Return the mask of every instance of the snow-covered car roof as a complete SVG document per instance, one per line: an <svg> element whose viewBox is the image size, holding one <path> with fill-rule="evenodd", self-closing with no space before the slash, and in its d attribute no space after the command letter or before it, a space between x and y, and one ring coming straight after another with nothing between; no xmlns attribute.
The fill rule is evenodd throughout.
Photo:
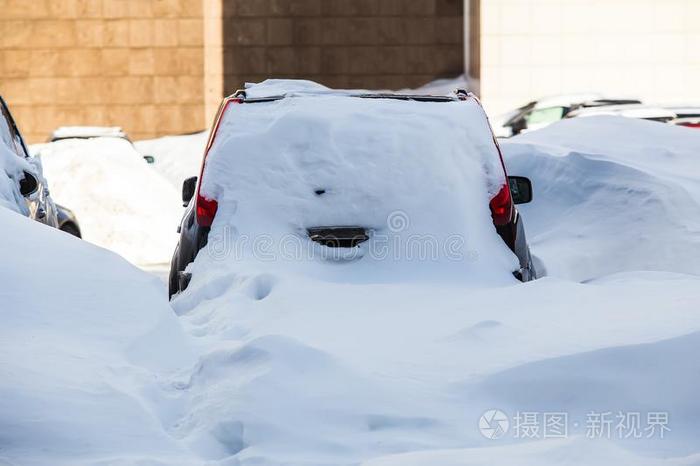
<svg viewBox="0 0 700 466"><path fill-rule="evenodd" d="M49 139L50 142L62 139L70 139L74 138L83 139L99 137L114 137L128 139L127 135L121 127L91 126L64 126L58 128L54 131Z"/></svg>
<svg viewBox="0 0 700 466"><path fill-rule="evenodd" d="M625 105L618 105L587 108L583 108L570 112L566 118L584 117L606 115L610 115L641 119L667 121L674 119L676 115L673 111L659 107L652 106L641 104L629 104Z"/></svg>
<svg viewBox="0 0 700 466"><path fill-rule="evenodd" d="M397 99L416 100L458 100L458 94L446 95L440 93L432 94L377 91L357 89L332 89L315 82L304 80L269 79L260 83L246 83L244 90L238 91L232 96L243 96L247 99L275 99L285 97L342 96L369 97L389 97Z"/></svg>

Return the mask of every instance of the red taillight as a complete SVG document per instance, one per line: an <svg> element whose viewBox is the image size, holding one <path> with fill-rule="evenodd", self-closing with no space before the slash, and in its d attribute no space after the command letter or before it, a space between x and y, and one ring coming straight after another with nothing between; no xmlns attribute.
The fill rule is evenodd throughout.
<svg viewBox="0 0 700 466"><path fill-rule="evenodd" d="M491 200L489 205L491 210L493 221L495 225L499 226L508 224L511 220L513 213L513 204L509 187L507 174L501 150L497 140L494 134L487 116L478 98L472 94L461 93L460 100L465 100L469 98L473 99L480 108L490 130L493 142L496 148L498 155L500 164L503 170L503 174L506 181L501 187L498 193Z"/></svg>
<svg viewBox="0 0 700 466"><path fill-rule="evenodd" d="M504 184L498 193L490 202L490 207L494 224L497 225L504 225L509 223L511 219L513 206L510 191L508 185Z"/></svg>
<svg viewBox="0 0 700 466"><path fill-rule="evenodd" d="M210 134L205 151L200 170L200 176L198 182L195 207L197 224L203 227L211 227L218 208L218 202L214 199L208 199L200 193L206 160L209 152L213 144L222 119L226 110L231 103L235 104L242 103L243 99L235 97L230 97L224 100L218 111L213 128Z"/></svg>
<svg viewBox="0 0 700 466"><path fill-rule="evenodd" d="M682 123L679 125L692 128L700 128L700 122L696 123Z"/></svg>
<svg viewBox="0 0 700 466"><path fill-rule="evenodd" d="M198 225L205 227L210 227L212 224L218 208L218 204L216 200L206 198L199 193L196 200L196 217Z"/></svg>

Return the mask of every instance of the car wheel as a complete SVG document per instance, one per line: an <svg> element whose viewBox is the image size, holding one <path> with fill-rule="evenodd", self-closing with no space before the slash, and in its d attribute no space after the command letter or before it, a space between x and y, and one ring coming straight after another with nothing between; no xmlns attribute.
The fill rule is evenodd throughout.
<svg viewBox="0 0 700 466"><path fill-rule="evenodd" d="M58 228L62 231L78 238L81 238L81 234L78 228L74 224L70 223L66 223L62 225Z"/></svg>
<svg viewBox="0 0 700 466"><path fill-rule="evenodd" d="M176 265L176 261L179 254L179 244L174 253L170 268L168 284L169 286L169 298L171 298L180 291L179 286L178 273Z"/></svg>

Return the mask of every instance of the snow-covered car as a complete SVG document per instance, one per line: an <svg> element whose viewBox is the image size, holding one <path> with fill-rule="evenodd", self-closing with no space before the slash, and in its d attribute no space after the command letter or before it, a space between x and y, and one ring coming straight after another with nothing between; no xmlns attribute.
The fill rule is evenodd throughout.
<svg viewBox="0 0 700 466"><path fill-rule="evenodd" d="M222 101L205 150L200 176L188 178L183 184L184 215L179 229L180 239L172 258L169 282L170 296L186 289L193 274L185 269L209 242L211 228L219 218L234 222L227 231L246 229L253 236L264 236L276 228L281 240L293 238L304 243L304 247L349 250L366 247L387 231L406 226L411 220L397 217L412 202L423 203L435 191L445 205L462 203L457 187L467 177L474 179L469 187L484 187L484 201L470 198L465 210L483 211L486 215L466 222L481 222L490 217L493 225L482 230L510 251L513 276L525 282L537 277L526 239L523 222L514 204L530 202L533 188L526 177L508 177L500 152L480 102L473 95L461 90L450 96L431 96L369 93L358 91L334 91L310 82L285 81L279 89L274 84L240 91ZM421 208L419 215L435 217L424 221L422 234L445 234L443 224L458 221L462 212L435 205Z"/></svg>
<svg viewBox="0 0 700 466"><path fill-rule="evenodd" d="M672 121L676 118L676 114L672 111L664 108L640 104L626 104L624 105L615 105L599 107L581 108L575 110L566 115L566 118L572 118L598 116L620 116L630 118L641 119L665 123Z"/></svg>
<svg viewBox="0 0 700 466"><path fill-rule="evenodd" d="M495 133L497 137L508 138L526 131L540 129L564 118L571 112L583 108L594 108L614 105L633 104L641 104L639 100L635 99L617 98L607 97L600 94L570 94L543 98L529 103L517 109L493 118L491 122Z"/></svg>
<svg viewBox="0 0 700 466"><path fill-rule="evenodd" d="M126 133L121 127L85 126L64 126L56 129L48 138L48 142L53 142L70 139L84 139L101 138L105 137L122 139L128 141L133 147L133 143ZM151 165L155 160L152 155L143 155L144 160Z"/></svg>
<svg viewBox="0 0 700 466"><path fill-rule="evenodd" d="M14 205L15 209L33 219L52 227L58 227L57 208L50 196L47 184L43 177L41 164L40 160L31 156L5 101L0 97L0 147L2 163L6 175L17 183L17 188L14 193Z"/></svg>

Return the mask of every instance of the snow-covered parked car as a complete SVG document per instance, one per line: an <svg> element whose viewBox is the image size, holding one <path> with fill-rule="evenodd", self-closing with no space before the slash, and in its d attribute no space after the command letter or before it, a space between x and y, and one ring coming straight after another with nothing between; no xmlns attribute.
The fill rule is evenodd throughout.
<svg viewBox="0 0 700 466"><path fill-rule="evenodd" d="M227 255L230 240L245 249L242 238L247 237L253 245L250 254L259 253L254 243L262 237L277 245L296 241L302 251L324 256L332 250L344 259L355 260L354 249L368 254L390 235L409 231L415 236L463 239L468 245L484 235L497 248L499 257L510 256L513 275L524 282L536 278L521 218L514 204L530 202L533 192L528 178L507 176L499 148L478 99L462 90L450 96L432 96L368 93L361 91L335 91L307 81L267 81L231 95L222 102L205 149L200 176L188 178L183 184L183 202L186 208L179 230L180 238L171 263L169 286L171 296L185 289L193 276L187 267L211 240L212 228L220 219L224 238L217 235L209 253ZM491 257L479 257L478 247L468 251L474 261L490 262ZM405 255L393 244L395 257ZM469 229L478 225L482 228L478 233ZM401 238L410 242L410 234ZM274 253L286 255L277 248Z"/></svg>
<svg viewBox="0 0 700 466"><path fill-rule="evenodd" d="M491 122L497 137L508 138L524 132L543 128L564 118L572 112L579 109L606 107L614 105L641 104L640 100L625 98L604 96L600 94L583 93L577 94L551 96L533 101L519 108L493 118Z"/></svg>
<svg viewBox="0 0 700 466"><path fill-rule="evenodd" d="M133 146L133 143L126 133L121 127L95 126L64 126L55 129L48 139L48 142L54 142L63 140L74 139L112 138L123 139ZM143 155L144 160L151 165L155 160L152 155Z"/></svg>

